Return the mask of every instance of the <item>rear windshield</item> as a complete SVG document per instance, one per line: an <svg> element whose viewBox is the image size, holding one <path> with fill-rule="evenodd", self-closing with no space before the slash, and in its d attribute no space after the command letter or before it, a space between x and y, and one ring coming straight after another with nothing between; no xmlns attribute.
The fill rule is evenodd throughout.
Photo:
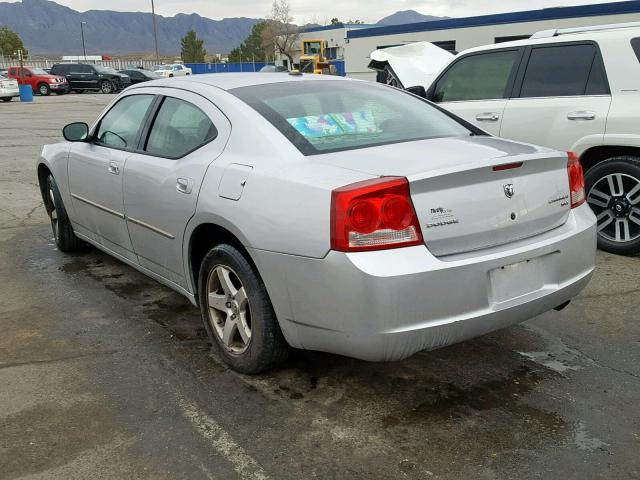
<svg viewBox="0 0 640 480"><path fill-rule="evenodd" d="M467 136L473 132L456 120L421 99L390 87L354 81L302 81L266 84L237 88L229 91L248 104L268 120L305 155L325 153L440 137Z"/></svg>

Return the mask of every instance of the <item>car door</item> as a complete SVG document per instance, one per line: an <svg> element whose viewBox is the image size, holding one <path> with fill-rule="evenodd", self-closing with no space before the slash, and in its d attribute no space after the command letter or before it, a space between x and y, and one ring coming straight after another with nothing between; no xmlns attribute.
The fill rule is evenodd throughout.
<svg viewBox="0 0 640 480"><path fill-rule="evenodd" d="M94 129L90 141L73 143L69 152L68 170L69 184L74 212L74 224L78 224L80 233L87 235L110 250L131 260L135 259L124 217L123 188L123 171L127 159L136 146L145 120L155 97L151 94L126 96L121 99L103 116Z"/></svg>
<svg viewBox="0 0 640 480"><path fill-rule="evenodd" d="M523 52L523 48L511 48L470 54L455 61L443 72L430 89L429 94L430 99L441 106L471 123L494 135L499 135L502 118L507 101L514 83L515 77Z"/></svg>
<svg viewBox="0 0 640 480"><path fill-rule="evenodd" d="M183 263L183 236L187 222L194 215L201 182L209 165L222 153L231 129L229 121L209 100L194 93L171 89L163 89L163 95L153 116L153 121L145 134L137 152L128 159L124 171L124 203L130 237L140 265L180 286L186 287L186 278Z"/></svg>
<svg viewBox="0 0 640 480"><path fill-rule="evenodd" d="M602 143L606 125L606 121L611 102L610 90L602 57L596 44L588 41L587 43L555 44L534 46L527 49L523 66L516 82L513 97L506 105L500 136L566 151L571 149L579 139L594 146Z"/></svg>

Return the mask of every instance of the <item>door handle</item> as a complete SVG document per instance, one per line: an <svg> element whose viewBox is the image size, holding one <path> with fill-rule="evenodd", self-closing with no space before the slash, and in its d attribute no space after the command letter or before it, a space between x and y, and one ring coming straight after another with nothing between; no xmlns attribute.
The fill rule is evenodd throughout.
<svg viewBox="0 0 640 480"><path fill-rule="evenodd" d="M109 173L116 175L119 175L120 171L120 168L117 162L113 161L112 160L109 164L108 169Z"/></svg>
<svg viewBox="0 0 640 480"><path fill-rule="evenodd" d="M583 121L587 121L594 120L596 117L596 113L591 111L575 111L577 112L572 112L567 115L568 120L578 121L582 120Z"/></svg>
<svg viewBox="0 0 640 480"><path fill-rule="evenodd" d="M476 115L476 120L482 122L496 122L500 119L500 115L497 113L491 112L487 112L489 113L483 113Z"/></svg>
<svg viewBox="0 0 640 480"><path fill-rule="evenodd" d="M193 180L189 178L183 177L179 177L177 180L176 186L176 190L180 193L186 194L190 194L192 192L193 184Z"/></svg>

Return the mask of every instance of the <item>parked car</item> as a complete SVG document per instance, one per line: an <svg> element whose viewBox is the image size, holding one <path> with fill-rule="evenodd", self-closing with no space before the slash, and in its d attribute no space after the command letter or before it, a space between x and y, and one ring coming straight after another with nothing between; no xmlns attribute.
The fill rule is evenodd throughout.
<svg viewBox="0 0 640 480"><path fill-rule="evenodd" d="M182 64L173 64L171 65L163 65L158 68L154 73L161 77L170 77L187 76L192 74L192 69L187 67Z"/></svg>
<svg viewBox="0 0 640 480"><path fill-rule="evenodd" d="M135 84L161 78L160 76L151 71L143 69L127 69L125 70L120 70L119 73L127 75L130 79L132 84Z"/></svg>
<svg viewBox="0 0 640 480"><path fill-rule="evenodd" d="M395 72L402 87L424 87L422 93L428 99L491 133L502 137L577 152L584 167L588 202L598 217L598 244L601 249L618 254L636 254L640 252L640 117L640 23L543 31L535 34L530 39L475 48L462 52L433 78L425 77L425 83L416 83L415 78L408 80L399 72ZM399 63L417 60L410 57ZM427 57L421 57L423 62L431 62Z"/></svg>
<svg viewBox="0 0 640 480"><path fill-rule="evenodd" d="M70 92L69 84L64 76L49 74L42 69L35 67L23 67L22 74L19 67L13 66L8 69L8 77L17 80L19 84L31 85L32 91L44 96L48 96L52 92L60 95Z"/></svg>
<svg viewBox="0 0 640 480"><path fill-rule="evenodd" d="M198 83L174 79L133 86L118 97L91 127L79 122L64 127L65 142L45 146L37 165L37 175L58 248L67 253L88 242L183 294L200 307L206 329L224 361L239 372L254 373L270 368L286 357L289 347L319 350L375 361L399 360L421 350L438 348L523 321L554 308L562 308L587 285L594 269L596 242L595 216L585 202L582 171L575 155L496 138L402 90L333 76L232 73L198 76Z"/></svg>
<svg viewBox="0 0 640 480"><path fill-rule="evenodd" d="M0 98L3 102L7 102L11 101L15 97L19 97L20 94L19 89L19 85L17 81L13 79L10 79L4 75L0 75Z"/></svg>
<svg viewBox="0 0 640 480"><path fill-rule="evenodd" d="M88 90L97 90L103 93L107 94L116 92L125 88L131 84L130 78L128 76L118 73L114 69L97 65L70 63L61 63L53 66L50 74L64 76L69 84L72 90L79 93Z"/></svg>

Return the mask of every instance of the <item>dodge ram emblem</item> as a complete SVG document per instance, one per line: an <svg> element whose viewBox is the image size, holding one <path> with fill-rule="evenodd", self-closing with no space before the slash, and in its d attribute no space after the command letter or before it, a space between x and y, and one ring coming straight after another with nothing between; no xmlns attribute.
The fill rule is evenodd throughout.
<svg viewBox="0 0 640 480"><path fill-rule="evenodd" d="M506 184L502 187L504 188L504 192L507 198L511 198L514 196L515 192L514 185L512 184Z"/></svg>

